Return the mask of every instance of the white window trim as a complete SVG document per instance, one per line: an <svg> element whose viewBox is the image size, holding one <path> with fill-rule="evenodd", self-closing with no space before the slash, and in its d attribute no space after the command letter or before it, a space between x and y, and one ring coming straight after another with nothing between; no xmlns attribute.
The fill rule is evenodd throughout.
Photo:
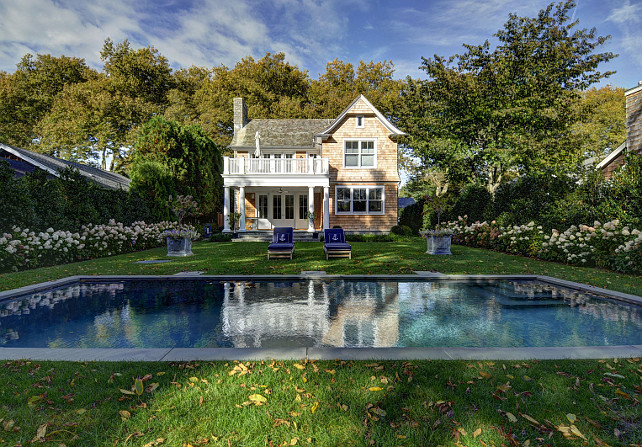
<svg viewBox="0 0 642 447"><path fill-rule="evenodd" d="M364 128L365 126L365 119L364 115L356 115L355 120L355 124L356 128ZM359 125L359 120L361 121L361 125Z"/></svg>
<svg viewBox="0 0 642 447"><path fill-rule="evenodd" d="M376 169L378 164L377 159L377 138L346 138L343 142L343 169ZM346 158L346 142L352 142L356 141L359 143L359 163L361 163L361 142L373 142L374 154L374 166L346 166L345 162Z"/></svg>
<svg viewBox="0 0 642 447"><path fill-rule="evenodd" d="M385 185L335 185L335 192L334 200L335 210L335 215L385 215ZM382 189L382 212L371 212L367 211L369 207L369 193L370 189ZM353 193L354 189L366 189L366 212L357 212L353 211ZM338 210L338 189L350 189L350 211L348 212Z"/></svg>

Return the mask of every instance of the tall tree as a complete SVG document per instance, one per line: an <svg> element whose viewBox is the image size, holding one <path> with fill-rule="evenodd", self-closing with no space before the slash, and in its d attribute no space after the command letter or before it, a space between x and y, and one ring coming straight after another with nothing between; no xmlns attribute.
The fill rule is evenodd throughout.
<svg viewBox="0 0 642 447"><path fill-rule="evenodd" d="M598 89L592 88L582 92L577 112L578 121L571 126L570 143L577 148L579 154L584 157L595 157L599 160L626 140L626 108L625 89L613 87L609 85Z"/></svg>
<svg viewBox="0 0 642 447"><path fill-rule="evenodd" d="M167 94L175 86L171 68L166 58L162 55L152 46L134 50L127 39L116 45L109 37L104 43L101 53L101 58L104 64L103 71L118 91L133 98L139 98L162 109L166 106L168 101Z"/></svg>
<svg viewBox="0 0 642 447"><path fill-rule="evenodd" d="M6 143L24 147L37 143L38 133L35 128L39 120L48 113L56 97L66 85L72 85L84 82L95 74L94 70L90 70L83 59L63 56L55 57L48 54L39 54L35 56L28 54L21 59L14 74L0 73L0 140Z"/></svg>
<svg viewBox="0 0 642 447"><path fill-rule="evenodd" d="M204 213L208 214L220 209L222 190L222 158L220 149L204 132L198 125L183 126L178 123L159 116L153 118L138 131L130 169L132 188L148 201L151 209L162 212L168 193L191 195L197 202Z"/></svg>
<svg viewBox="0 0 642 447"><path fill-rule="evenodd" d="M268 53L261 59L257 60L249 56L240 61L231 70L224 66L214 67L211 80L204 82L202 88L195 93L199 116L198 121L209 136L219 145L224 146L228 145L232 138L233 120L232 101L234 97L244 97L249 107L249 115L254 118L296 118L303 117L309 86L309 79L307 73L285 61L285 55L281 53L272 54Z"/></svg>
<svg viewBox="0 0 642 447"><path fill-rule="evenodd" d="M476 180L485 183L492 194L509 172L524 173L552 165L563 169L578 161L574 151L564 144L572 124L577 121L576 106L581 91L613 73L597 71L598 65L616 56L610 52L594 53L609 37L597 36L595 29L574 29L579 22L570 20L570 12L576 6L573 0L548 5L535 18L524 18L511 14L504 27L495 34L499 44L492 50L488 41L481 45L464 45L466 52L446 59L435 55L433 59L423 58L422 68L429 77L414 90L409 90L409 95L419 95L412 102L421 105L410 126L415 128L413 145L418 147L417 155L431 163L450 159L439 152L453 146L460 160L471 160L475 170L473 174Z"/></svg>
<svg viewBox="0 0 642 447"><path fill-rule="evenodd" d="M124 171L130 132L150 119L157 108L139 97L132 97L124 93L106 77L101 74L91 81L66 87L57 97L50 111L38 124L38 130L41 136L40 151L62 158L96 165L100 159L100 167L106 170L108 157L111 157L110 170Z"/></svg>

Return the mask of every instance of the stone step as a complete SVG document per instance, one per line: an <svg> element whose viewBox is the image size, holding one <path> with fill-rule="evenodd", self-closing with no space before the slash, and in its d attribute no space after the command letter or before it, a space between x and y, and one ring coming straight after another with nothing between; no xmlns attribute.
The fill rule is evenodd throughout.
<svg viewBox="0 0 642 447"><path fill-rule="evenodd" d="M271 242L273 235L272 231L250 231L238 232L238 236L232 239L233 242ZM294 231L294 242L318 242L320 232L309 232L300 230L298 231Z"/></svg>

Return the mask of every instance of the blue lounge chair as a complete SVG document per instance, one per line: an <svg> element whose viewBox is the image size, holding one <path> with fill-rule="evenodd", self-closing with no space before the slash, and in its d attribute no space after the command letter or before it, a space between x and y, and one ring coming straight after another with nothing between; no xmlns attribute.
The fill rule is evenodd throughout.
<svg viewBox="0 0 642 447"><path fill-rule="evenodd" d="M349 257L351 260L351 245L346 243L343 229L324 229L324 251L326 255L326 260L330 257Z"/></svg>
<svg viewBox="0 0 642 447"><path fill-rule="evenodd" d="M287 257L292 258L294 252L293 229L292 227L275 227L273 234L273 242L268 247L268 260L272 257Z"/></svg>

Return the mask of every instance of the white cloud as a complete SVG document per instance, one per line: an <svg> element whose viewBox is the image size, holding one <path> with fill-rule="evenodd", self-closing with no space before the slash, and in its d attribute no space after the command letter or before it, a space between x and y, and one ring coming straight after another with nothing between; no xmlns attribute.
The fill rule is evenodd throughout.
<svg viewBox="0 0 642 447"><path fill-rule="evenodd" d="M631 5L630 1L628 0L619 7L612 9L609 15L606 20L610 21L617 24L621 24L631 22L636 23L640 21L639 15L642 14L642 5L638 4Z"/></svg>

